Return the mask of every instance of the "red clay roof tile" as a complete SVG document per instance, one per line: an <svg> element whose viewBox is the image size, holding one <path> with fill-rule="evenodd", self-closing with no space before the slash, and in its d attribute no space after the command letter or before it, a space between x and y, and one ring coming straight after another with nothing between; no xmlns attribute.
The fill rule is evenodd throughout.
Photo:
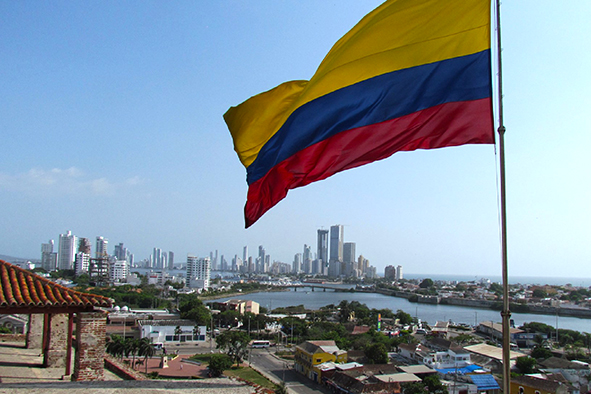
<svg viewBox="0 0 591 394"><path fill-rule="evenodd" d="M79 292L52 282L45 278L4 261L0 260L0 314L3 309L12 308L22 308L24 309L34 307L40 308L63 307L112 307L112 300L106 297Z"/></svg>

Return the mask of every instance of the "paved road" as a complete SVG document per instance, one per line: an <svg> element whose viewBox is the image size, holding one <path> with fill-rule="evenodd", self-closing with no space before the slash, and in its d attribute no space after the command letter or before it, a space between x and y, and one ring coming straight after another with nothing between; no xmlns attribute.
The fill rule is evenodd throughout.
<svg viewBox="0 0 591 394"><path fill-rule="evenodd" d="M275 349L270 348L266 349L252 349L250 357L250 363L257 369L262 371L267 374L271 375L278 381L284 381L288 389L297 394L329 394L328 390L322 386L318 385L295 371L293 367L293 362L280 359L274 355Z"/></svg>

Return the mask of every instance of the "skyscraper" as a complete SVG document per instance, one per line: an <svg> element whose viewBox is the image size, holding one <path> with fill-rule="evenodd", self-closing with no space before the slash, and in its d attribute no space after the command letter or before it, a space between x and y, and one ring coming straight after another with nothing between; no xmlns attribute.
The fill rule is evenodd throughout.
<svg viewBox="0 0 591 394"><path fill-rule="evenodd" d="M108 243L107 239L101 236L97 236L96 238L95 253L95 258L103 258L108 257L107 247Z"/></svg>
<svg viewBox="0 0 591 394"><path fill-rule="evenodd" d="M256 272L261 273L261 272L265 272L265 256L266 252L263 246L261 244L259 247L259 253L258 257L257 262Z"/></svg>
<svg viewBox="0 0 591 394"><path fill-rule="evenodd" d="M57 267L57 253L53 251L54 247L54 240L49 240L49 243L42 243L41 248L41 267L47 271L54 271Z"/></svg>
<svg viewBox="0 0 591 394"><path fill-rule="evenodd" d="M208 289L210 280L211 270L210 257L200 258L189 254L187 257L187 263L186 278L188 287L195 288Z"/></svg>
<svg viewBox="0 0 591 394"><path fill-rule="evenodd" d="M403 279L403 275L402 266L400 265L398 265L396 271L396 280L401 280Z"/></svg>
<svg viewBox="0 0 591 394"><path fill-rule="evenodd" d="M343 258L342 271L344 275L349 276L353 276L357 265L355 260L356 248L356 244L352 242L348 242L343 244Z"/></svg>
<svg viewBox="0 0 591 394"><path fill-rule="evenodd" d="M322 264L327 265L329 261L328 258L329 234L329 230L319 229L317 236L317 259L322 260Z"/></svg>
<svg viewBox="0 0 591 394"><path fill-rule="evenodd" d="M58 255L57 262L57 268L61 270L73 268L73 264L75 260L76 246L76 238L73 234L69 231L64 234L60 234Z"/></svg>
<svg viewBox="0 0 591 394"><path fill-rule="evenodd" d="M335 225L330 227L330 261L343 261L343 253L344 231L344 225Z"/></svg>
<svg viewBox="0 0 591 394"><path fill-rule="evenodd" d="M343 244L343 261L346 263L354 263L356 259L356 244L353 242L348 242Z"/></svg>
<svg viewBox="0 0 591 394"><path fill-rule="evenodd" d="M169 251L168 254L168 268L169 270L173 270L174 268L174 253L171 251Z"/></svg>
<svg viewBox="0 0 591 394"><path fill-rule="evenodd" d="M153 251L152 267L158 269L162 269L163 267L162 249L158 248L154 248Z"/></svg>
<svg viewBox="0 0 591 394"><path fill-rule="evenodd" d="M385 267L384 276L385 279L394 280L396 279L396 267L392 266L393 265L389 265Z"/></svg>
<svg viewBox="0 0 591 394"><path fill-rule="evenodd" d="M77 276L84 273L88 273L92 248L90 240L87 238L80 238L78 244L78 251L75 257L75 273Z"/></svg>
<svg viewBox="0 0 591 394"><path fill-rule="evenodd" d="M311 246L309 246L305 244L304 247L303 256L302 269L304 273L311 273L312 271L312 265L311 267L312 261L312 257Z"/></svg>
<svg viewBox="0 0 591 394"><path fill-rule="evenodd" d="M115 245L114 251L114 255L117 260L127 260L127 248L125 248L123 243L119 243L118 245Z"/></svg>
<svg viewBox="0 0 591 394"><path fill-rule="evenodd" d="M292 271L294 274L298 274L301 272L302 260L302 254L300 253L296 253L294 256L293 266L292 267Z"/></svg>

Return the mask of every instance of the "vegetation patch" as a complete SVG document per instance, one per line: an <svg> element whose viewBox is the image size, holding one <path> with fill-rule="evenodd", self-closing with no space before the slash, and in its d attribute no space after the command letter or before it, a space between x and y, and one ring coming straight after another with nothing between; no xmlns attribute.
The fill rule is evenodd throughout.
<svg viewBox="0 0 591 394"><path fill-rule="evenodd" d="M274 390L276 386L270 381L256 371L249 367L234 367L234 368L224 371L224 375L239 378L246 381L251 382L258 385L268 389Z"/></svg>

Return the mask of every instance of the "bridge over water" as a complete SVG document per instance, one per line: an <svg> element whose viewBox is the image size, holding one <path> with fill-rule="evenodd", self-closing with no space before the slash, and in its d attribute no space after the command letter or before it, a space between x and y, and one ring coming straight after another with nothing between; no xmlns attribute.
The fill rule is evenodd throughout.
<svg viewBox="0 0 591 394"><path fill-rule="evenodd" d="M312 292L317 291L322 291L326 292L327 290L331 290L334 292L348 292L352 289L343 287L338 284L334 284L306 283L301 284L294 284L281 286L287 288L294 288L294 292L301 291L304 289L310 288Z"/></svg>

